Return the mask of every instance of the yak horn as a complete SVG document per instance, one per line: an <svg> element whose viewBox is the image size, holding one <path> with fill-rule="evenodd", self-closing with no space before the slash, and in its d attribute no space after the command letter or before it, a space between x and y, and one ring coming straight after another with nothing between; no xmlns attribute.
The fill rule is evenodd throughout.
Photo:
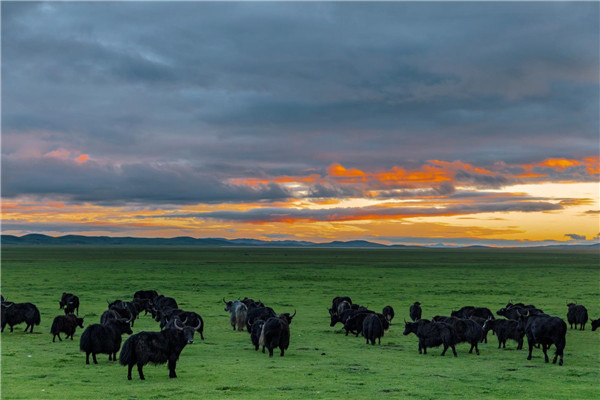
<svg viewBox="0 0 600 400"><path fill-rule="evenodd" d="M175 328L179 330L183 330L184 328L184 326L179 326L179 324L177 323L182 322L177 318L174 319L174 324Z"/></svg>
<svg viewBox="0 0 600 400"><path fill-rule="evenodd" d="M202 324L202 322L199 317L198 322L198 324L195 328L194 326L194 330L198 330L201 326Z"/></svg>
<svg viewBox="0 0 600 400"><path fill-rule="evenodd" d="M223 296L223 301L226 305L227 303L224 297Z"/></svg>
<svg viewBox="0 0 600 400"><path fill-rule="evenodd" d="M292 318L296 315L296 310L295 308L294 314L289 317Z"/></svg>

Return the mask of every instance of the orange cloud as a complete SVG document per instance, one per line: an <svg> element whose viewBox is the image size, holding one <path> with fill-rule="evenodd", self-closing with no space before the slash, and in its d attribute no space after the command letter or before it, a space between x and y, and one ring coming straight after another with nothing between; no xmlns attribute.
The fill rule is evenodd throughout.
<svg viewBox="0 0 600 400"><path fill-rule="evenodd" d="M327 173L328 171L329 176L336 178L348 178L346 181L352 182L358 179L363 181L366 180L366 174L362 171L358 169L347 169L339 164L334 164L329 167Z"/></svg>
<svg viewBox="0 0 600 400"><path fill-rule="evenodd" d="M81 163L85 162L88 158L88 155L87 154L84 154L80 155L80 156L76 158L76 162L77 161Z"/></svg>

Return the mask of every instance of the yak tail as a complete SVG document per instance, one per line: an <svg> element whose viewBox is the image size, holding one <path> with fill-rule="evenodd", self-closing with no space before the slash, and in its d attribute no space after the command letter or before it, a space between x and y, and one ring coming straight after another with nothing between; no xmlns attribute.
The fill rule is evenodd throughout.
<svg viewBox="0 0 600 400"><path fill-rule="evenodd" d="M127 365L132 364L136 362L135 351L135 341L136 337L132 336L127 339L124 343L121 349L119 357L119 363L122 365Z"/></svg>
<svg viewBox="0 0 600 400"><path fill-rule="evenodd" d="M242 331L244 326L246 325L247 313L247 308L241 308L237 311L236 315L238 330Z"/></svg>
<svg viewBox="0 0 600 400"><path fill-rule="evenodd" d="M40 325L41 319L39 310L38 310L36 306L34 309L33 321L33 325Z"/></svg>
<svg viewBox="0 0 600 400"><path fill-rule="evenodd" d="M259 339L259 346L266 346L265 337L265 325L263 325Z"/></svg>

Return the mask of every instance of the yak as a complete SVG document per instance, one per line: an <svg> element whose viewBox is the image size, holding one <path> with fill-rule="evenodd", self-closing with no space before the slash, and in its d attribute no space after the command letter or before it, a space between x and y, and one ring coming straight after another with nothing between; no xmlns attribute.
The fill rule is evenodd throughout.
<svg viewBox="0 0 600 400"><path fill-rule="evenodd" d="M141 332L133 335L124 342L119 361L121 365L128 366L127 380L132 380L132 369L136 364L141 381L145 379L143 372L143 366L149 363L158 364L168 363L169 373L169 378L177 378L175 370L176 364L183 349L186 345L194 342L193 338L195 330L200 328L200 323L196 326L186 326L182 324L177 317L173 322L173 328L168 328L158 332Z"/></svg>
<svg viewBox="0 0 600 400"><path fill-rule="evenodd" d="M31 303L22 303L2 302L1 306L2 308L1 332L3 332L7 324L10 326L10 332L13 332L13 326L24 322L27 324L24 332L30 331L30 333L33 333L33 329L35 325L39 325L41 321L40 313L37 307Z"/></svg>
<svg viewBox="0 0 600 400"><path fill-rule="evenodd" d="M357 311L352 314L347 316L348 317L344 323L344 328L346 331L346 335L347 337L349 332L355 333L356 338L363 330L363 325L365 318L369 315L374 313L373 311L365 312L359 312Z"/></svg>
<svg viewBox="0 0 600 400"><path fill-rule="evenodd" d="M260 337L265 321L261 319L257 319L259 320L255 320L252 326L251 331L251 340L255 348L255 351L258 351ZM263 354L264 352L264 345L263 347Z"/></svg>
<svg viewBox="0 0 600 400"><path fill-rule="evenodd" d="M592 329L592 331L595 331L599 326L600 328L600 317L599 319L594 320L593 319L591 323Z"/></svg>
<svg viewBox="0 0 600 400"><path fill-rule="evenodd" d="M391 305L388 305L383 308L382 313L390 324L395 315L394 310Z"/></svg>
<svg viewBox="0 0 600 400"><path fill-rule="evenodd" d="M89 355L92 354L94 364L97 364L96 354L102 353L109 354L109 361L116 361L116 354L121 346L122 334L126 333L130 335L133 333L130 327L128 320L122 319L109 320L106 324L93 324L88 326L81 336L80 341L80 350L86 353L86 364L89 364Z"/></svg>
<svg viewBox="0 0 600 400"><path fill-rule="evenodd" d="M576 330L579 323L580 330L585 330L585 326L588 320L588 312L585 306L574 303L567 303L568 310L567 315L567 319L571 329L573 329L574 324Z"/></svg>
<svg viewBox="0 0 600 400"><path fill-rule="evenodd" d="M518 321L507 319L489 319L485 321L483 328L485 334L490 330L491 330L495 333L498 339L498 349L502 348L506 348L506 343L507 339L511 339L517 341L517 350L521 350L523 346L524 331L520 330L518 326Z"/></svg>
<svg viewBox="0 0 600 400"><path fill-rule="evenodd" d="M243 331L243 329L246 324L246 319L248 312L248 307L245 303L240 300L231 301L227 301L223 297L223 301L226 306L224 310L229 312L230 316L230 324L235 332L237 324L237 331Z"/></svg>
<svg viewBox="0 0 600 400"><path fill-rule="evenodd" d="M422 310L420 306L420 302L414 302L414 304L410 306L409 311L410 318L414 321L412 322L414 322L420 319L422 314Z"/></svg>
<svg viewBox="0 0 600 400"><path fill-rule="evenodd" d="M62 309L64 308L65 315L72 313L76 310L78 316L80 302L79 301L79 297L71 293L63 292L61 299L59 303L59 308Z"/></svg>
<svg viewBox="0 0 600 400"><path fill-rule="evenodd" d="M375 344L375 340L378 340L378 344L381 344L381 337L383 337L385 332L389 327L389 322L383 314L373 313L366 316L363 322L362 333L363 336L366 340L366 344L369 344L370 341L372 346Z"/></svg>
<svg viewBox="0 0 600 400"><path fill-rule="evenodd" d="M474 348L478 356L479 354L478 343L481 342L484 336L484 332L482 328L478 323L471 319L466 319L454 317L436 316L432 318L436 322L444 322L449 324L454 328L456 336L457 343L468 342L471 346L469 352L471 354Z"/></svg>
<svg viewBox="0 0 600 400"><path fill-rule="evenodd" d="M292 316L288 313L280 314L276 317L272 317L267 320L263 326L259 340L259 345L267 348L269 352L269 357L273 357L273 350L279 346L280 352L280 356L284 357L284 351L289 348L290 335L289 326L291 323L293 318L296 314L296 310Z"/></svg>
<svg viewBox="0 0 600 400"><path fill-rule="evenodd" d="M413 332L419 339L419 353L427 354L426 347L437 347L443 344L444 348L441 355L444 356L448 348L451 348L455 357L458 357L454 346L458 343L458 339L455 330L453 326L444 322L438 322L421 319L415 322L405 322L405 329L402 335L408 335Z"/></svg>
<svg viewBox="0 0 600 400"><path fill-rule="evenodd" d="M552 363L556 363L558 357L560 357L559 365L563 366L563 355L566 342L566 336L567 328L566 324L561 318L544 314L538 315L525 314L520 316L518 321L520 330L524 331L527 336L529 350L527 360L531 360L532 356L532 350L535 344L540 344L545 357L545 363L549 362L547 351L550 346L554 344L556 348L555 356Z"/></svg>
<svg viewBox="0 0 600 400"><path fill-rule="evenodd" d="M51 327L50 333L53 334L53 341L54 343L57 336L61 342L62 340L59 333L64 332L67 340L70 336L73 341L73 336L77 327L83 328L84 319L78 317L73 314L67 314L69 315L59 316L55 317Z"/></svg>
<svg viewBox="0 0 600 400"><path fill-rule="evenodd" d="M486 319L490 318L494 318L493 314L491 310L485 307L464 306L457 311L452 311L450 316L463 319L467 319L473 316Z"/></svg>
<svg viewBox="0 0 600 400"><path fill-rule="evenodd" d="M247 313L246 320L246 324L247 332L251 332L252 325L255 320L261 319L266 321L270 318L273 318L277 316L274 310L270 307L256 307L252 308L249 308Z"/></svg>

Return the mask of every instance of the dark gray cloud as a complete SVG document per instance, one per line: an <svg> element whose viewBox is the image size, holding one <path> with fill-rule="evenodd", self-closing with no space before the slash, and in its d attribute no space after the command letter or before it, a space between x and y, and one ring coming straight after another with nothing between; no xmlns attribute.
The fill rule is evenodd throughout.
<svg viewBox="0 0 600 400"><path fill-rule="evenodd" d="M532 163L551 157L575 158L597 154L599 93L598 3L419 3L401 2L351 3L191 2L58 2L34 3L2 2L2 130L3 196L23 194L62 195L83 201L159 200L164 202L231 201L287 197L282 187L232 187L225 182L228 177L272 175L282 171L292 175L311 168L319 171L334 163L364 169L384 169L434 159L490 164L495 162ZM24 133L44 131L47 136L39 143L42 154L63 147L126 165L121 171L106 169L104 174L70 170L66 167L34 162L25 171L54 171L33 179L20 169L24 163L3 160L5 155L20 154L28 142L19 139ZM456 178L472 185L499 187L508 183L500 176L482 176L461 172ZM340 194L341 188L323 184L310 188L315 198ZM171 165L186 164L191 171L174 171ZM227 175L223 164L237 173Z"/></svg>
<svg viewBox="0 0 600 400"><path fill-rule="evenodd" d="M277 200L288 199L290 195L285 188L273 183L258 185L231 184L217 176L187 165L154 163L147 164L101 165L94 162L88 162L77 165L73 162L50 158L44 158L36 162L31 160L23 161L4 158L2 168L3 196L10 198L20 195L31 195L50 198L55 197L77 202L95 202L104 204L125 203L150 203L185 204Z"/></svg>
<svg viewBox="0 0 600 400"><path fill-rule="evenodd" d="M373 219L386 218L403 218L419 216L439 216L493 212L533 212L562 210L561 205L545 202L508 202L492 203L453 205L443 208L429 207L431 208L398 207L383 208L379 207L345 208L313 209L302 209L271 207L258 208L246 211L221 211L198 213L188 213L184 214L178 213L160 216L160 218L187 218L210 219L250 223L261 222L291 222L304 220L309 221L344 221L365 218ZM153 217L139 216L140 219Z"/></svg>
<svg viewBox="0 0 600 400"><path fill-rule="evenodd" d="M565 234L566 237L570 238L570 240L577 240L582 241L586 240L586 236L582 235L574 234Z"/></svg>

